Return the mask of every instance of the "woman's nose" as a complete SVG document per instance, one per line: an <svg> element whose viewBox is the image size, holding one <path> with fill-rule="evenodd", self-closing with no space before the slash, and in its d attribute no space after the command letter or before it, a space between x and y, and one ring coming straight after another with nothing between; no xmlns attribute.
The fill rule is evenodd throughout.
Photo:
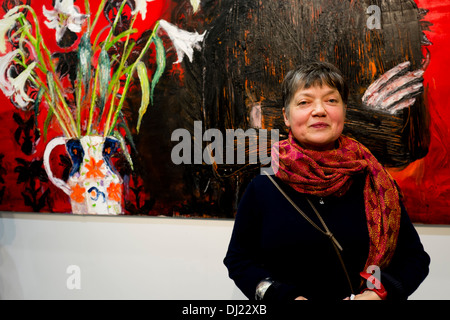
<svg viewBox="0 0 450 320"><path fill-rule="evenodd" d="M314 105L313 109L313 113L312 114L317 116L321 116L326 114L326 111L324 106L322 102L316 102Z"/></svg>

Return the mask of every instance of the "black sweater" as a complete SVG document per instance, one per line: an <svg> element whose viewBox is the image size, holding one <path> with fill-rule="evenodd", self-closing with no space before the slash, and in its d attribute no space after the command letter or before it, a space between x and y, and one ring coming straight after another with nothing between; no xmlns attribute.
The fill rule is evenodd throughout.
<svg viewBox="0 0 450 320"><path fill-rule="evenodd" d="M249 299L254 299L256 286L264 278L271 277L275 282L266 293L265 300L287 300L302 296L308 299L343 299L351 294L345 274L330 240L308 223L284 197L267 176L259 175L251 182L241 200L235 222L228 250L224 262L229 272L229 276ZM342 197L325 197L322 205L319 197L308 195L329 228L343 248L342 255L356 294L366 287L366 281L358 275L364 268L369 250L369 238L363 198L363 176L357 176L348 192ZM414 292L428 274L430 259L423 247L416 231L402 205L401 223L397 247L390 265L381 272L381 281L388 292L388 299L405 299ZM289 196L318 226L322 226L306 199L306 195L297 192L276 178L277 182Z"/></svg>

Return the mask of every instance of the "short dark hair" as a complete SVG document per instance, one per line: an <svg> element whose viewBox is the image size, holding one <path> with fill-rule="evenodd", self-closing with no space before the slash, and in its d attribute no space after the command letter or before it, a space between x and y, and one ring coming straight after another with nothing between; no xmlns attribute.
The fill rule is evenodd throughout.
<svg viewBox="0 0 450 320"><path fill-rule="evenodd" d="M288 72L285 77L282 84L282 90L283 106L288 114L288 110L289 104L297 91L301 88L309 89L312 86L318 85L320 86L324 85L337 89L345 105L347 104L349 92L348 86L340 70L329 62L313 62L299 66L295 69Z"/></svg>

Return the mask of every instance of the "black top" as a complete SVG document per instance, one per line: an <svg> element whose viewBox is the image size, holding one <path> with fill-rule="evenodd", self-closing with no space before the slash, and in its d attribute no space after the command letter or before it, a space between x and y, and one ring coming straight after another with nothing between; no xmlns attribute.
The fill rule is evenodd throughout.
<svg viewBox="0 0 450 320"><path fill-rule="evenodd" d="M232 236L224 262L229 272L229 276L249 299L254 299L256 286L264 278L271 277L275 282L266 293L265 300L287 300L302 296L308 299L343 299L351 294L349 285L337 254L329 238L317 230L300 215L266 176L260 175L251 182L241 200L235 220ZM307 201L306 196L313 202L326 224L343 248L342 255L356 294L366 287L366 281L358 275L364 268L369 250L369 238L363 196L364 179L362 175L355 177L352 185L347 193L339 198L331 196L322 198L303 194L296 191L276 178L277 182L288 195L318 226L323 227ZM388 292L388 299L405 299L414 292L428 274L430 259L423 247L416 231L402 205L401 223L397 246L392 261L386 269L381 271L381 281Z"/></svg>

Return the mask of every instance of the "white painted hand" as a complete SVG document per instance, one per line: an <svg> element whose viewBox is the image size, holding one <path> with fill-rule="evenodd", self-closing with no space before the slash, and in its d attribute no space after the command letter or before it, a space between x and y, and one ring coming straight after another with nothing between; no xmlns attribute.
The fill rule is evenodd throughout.
<svg viewBox="0 0 450 320"><path fill-rule="evenodd" d="M399 110L412 106L416 102L416 97L423 92L423 75L429 61L429 55L427 55L427 60L423 67L420 69L412 71L408 71L410 65L409 61L404 62L389 70L380 77L368 87L362 99L363 104L367 107L377 110L386 111L392 114Z"/></svg>

